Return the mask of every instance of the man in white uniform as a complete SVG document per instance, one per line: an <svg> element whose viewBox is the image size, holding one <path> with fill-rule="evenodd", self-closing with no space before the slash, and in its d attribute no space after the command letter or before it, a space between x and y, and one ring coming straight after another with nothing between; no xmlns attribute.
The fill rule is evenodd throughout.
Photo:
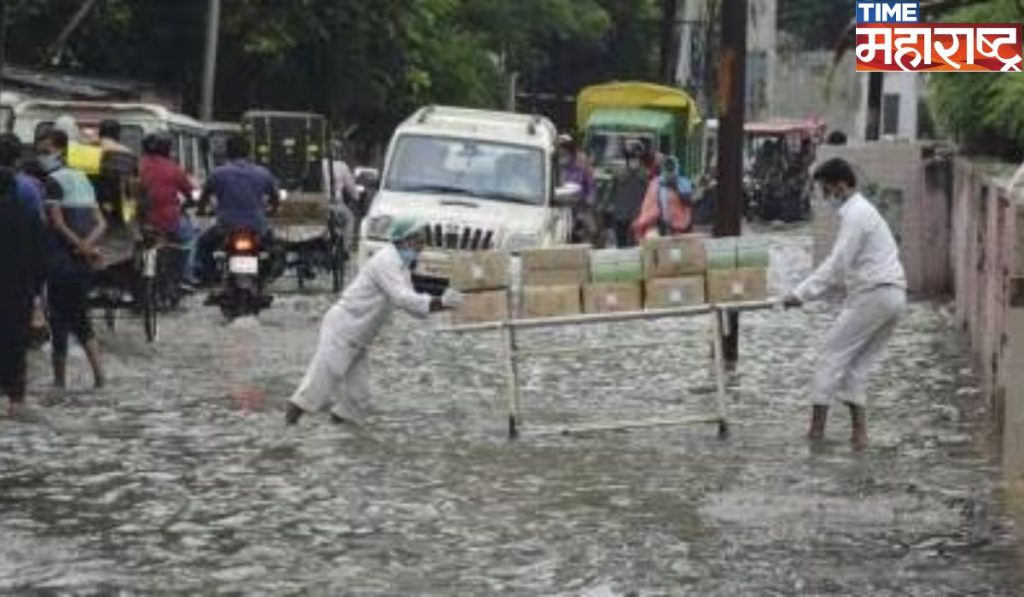
<svg viewBox="0 0 1024 597"><path fill-rule="evenodd" d="M319 412L330 406L332 419L335 423L360 422L369 400L369 349L395 307L421 318L427 317L429 313L457 307L462 301L462 294L450 289L440 299L414 291L411 273L418 255L425 245L424 228L410 220L400 220L391 227L390 236L393 242L376 253L361 269L338 303L329 310L322 322L317 350L299 387L289 401L285 422L292 426L307 412Z"/></svg>
<svg viewBox="0 0 1024 597"><path fill-rule="evenodd" d="M837 321L827 336L813 383L813 411L809 437L814 442L824 437L829 406L838 398L849 406L852 420L852 445L857 450L862 450L867 444L866 413L866 389L868 372L886 345L906 308L906 283L897 245L887 224L871 203L856 190L856 177L850 165L842 159L832 159L818 168L813 178L822 185L824 197L840 204L840 231L830 255L813 274L793 290L784 300L786 307L798 307L825 294L829 289L845 288L846 302Z"/></svg>

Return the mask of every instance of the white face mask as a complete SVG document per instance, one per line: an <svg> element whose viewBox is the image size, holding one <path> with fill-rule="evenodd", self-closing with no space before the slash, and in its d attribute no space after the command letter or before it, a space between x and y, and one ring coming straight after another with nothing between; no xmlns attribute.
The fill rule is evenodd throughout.
<svg viewBox="0 0 1024 597"><path fill-rule="evenodd" d="M841 192L837 190L830 193L828 189L823 188L822 191L823 197L825 201L832 205L837 206L842 204L845 199Z"/></svg>

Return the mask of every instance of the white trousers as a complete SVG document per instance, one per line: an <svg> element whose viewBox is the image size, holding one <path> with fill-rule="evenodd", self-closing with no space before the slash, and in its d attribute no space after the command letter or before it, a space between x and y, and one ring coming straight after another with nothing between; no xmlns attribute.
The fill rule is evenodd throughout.
<svg viewBox="0 0 1024 597"><path fill-rule="evenodd" d="M857 294L848 300L838 319L827 335L813 383L815 405L832 405L840 396L843 402L858 406L866 406L867 374L884 349L906 309L907 302L905 289L886 286Z"/></svg>
<svg viewBox="0 0 1024 597"><path fill-rule="evenodd" d="M317 349L299 386L289 401L307 412L321 412L329 406L332 414L350 421L359 423L364 417L370 396L370 367L366 349L352 344L336 333L340 318L346 317L345 312L336 306L325 315L321 328Z"/></svg>

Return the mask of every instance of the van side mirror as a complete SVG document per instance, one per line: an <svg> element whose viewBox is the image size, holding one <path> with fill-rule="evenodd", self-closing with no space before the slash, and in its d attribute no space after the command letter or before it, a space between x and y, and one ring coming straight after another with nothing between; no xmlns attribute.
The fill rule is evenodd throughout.
<svg viewBox="0 0 1024 597"><path fill-rule="evenodd" d="M354 172L355 181L357 185L370 189L378 189L380 184L380 171L374 168L364 167L357 167Z"/></svg>
<svg viewBox="0 0 1024 597"><path fill-rule="evenodd" d="M575 208L582 200L582 187L577 183L570 182L558 187L555 191L553 203L554 207L567 208Z"/></svg>

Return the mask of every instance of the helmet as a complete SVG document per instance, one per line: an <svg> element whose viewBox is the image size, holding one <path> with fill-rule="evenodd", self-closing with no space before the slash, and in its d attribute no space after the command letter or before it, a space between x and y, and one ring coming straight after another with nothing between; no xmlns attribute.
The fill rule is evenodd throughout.
<svg viewBox="0 0 1024 597"><path fill-rule="evenodd" d="M145 136L142 143L143 152L148 155L161 155L166 157L170 156L173 142L171 136L164 132L155 132Z"/></svg>

